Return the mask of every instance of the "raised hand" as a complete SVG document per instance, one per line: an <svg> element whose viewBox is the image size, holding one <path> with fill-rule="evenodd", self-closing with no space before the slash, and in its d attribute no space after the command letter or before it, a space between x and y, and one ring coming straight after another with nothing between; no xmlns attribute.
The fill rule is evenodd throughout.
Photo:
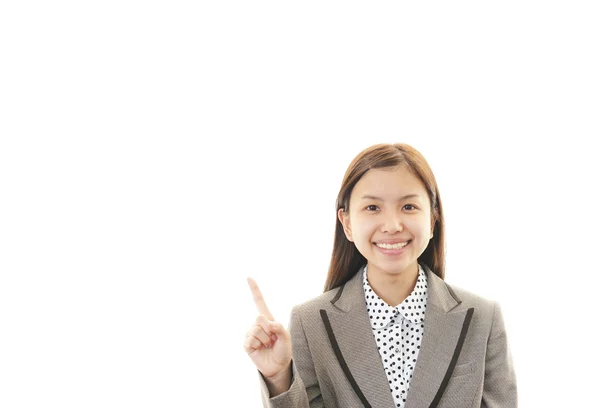
<svg viewBox="0 0 600 408"><path fill-rule="evenodd" d="M244 348L255 365L265 378L282 387L286 389L289 388L289 381L291 377L291 373L290 369L291 365L292 353L291 338L287 330L279 323L274 321L273 317L269 310L258 286L252 278L248 278L248 282L253 298L255 304L259 314L255 323L246 335L244 343Z"/></svg>

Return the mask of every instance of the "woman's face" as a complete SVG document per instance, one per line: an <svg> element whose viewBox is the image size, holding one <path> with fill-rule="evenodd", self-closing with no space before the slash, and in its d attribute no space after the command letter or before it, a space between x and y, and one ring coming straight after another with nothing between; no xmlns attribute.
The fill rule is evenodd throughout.
<svg viewBox="0 0 600 408"><path fill-rule="evenodd" d="M418 257L423 253L433 235L433 226L431 222L431 211L428 195L423 184L405 165L393 168L379 169L371 169L357 182L351 194L348 213L339 209L338 216L343 225L347 238L355 244L358 250L368 261L369 273L397 275L405 271L409 274L416 273Z"/></svg>

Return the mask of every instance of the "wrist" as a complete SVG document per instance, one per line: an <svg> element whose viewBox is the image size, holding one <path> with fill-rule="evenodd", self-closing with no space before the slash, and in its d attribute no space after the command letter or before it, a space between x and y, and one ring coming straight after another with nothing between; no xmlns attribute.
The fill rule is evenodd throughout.
<svg viewBox="0 0 600 408"><path fill-rule="evenodd" d="M291 386L292 380L292 366L291 361L286 368L279 372L271 376L267 377L263 375L266 384L271 398L283 393L289 390Z"/></svg>

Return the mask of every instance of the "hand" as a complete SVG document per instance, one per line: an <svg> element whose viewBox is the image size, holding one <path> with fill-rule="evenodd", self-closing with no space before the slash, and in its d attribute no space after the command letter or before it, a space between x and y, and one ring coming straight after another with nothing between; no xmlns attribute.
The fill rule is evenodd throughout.
<svg viewBox="0 0 600 408"><path fill-rule="evenodd" d="M280 323L275 322L265 302L261 292L256 283L252 278L248 278L248 283L253 296L253 299L259 314L254 325L246 334L244 345L245 350L257 368L267 380L271 380L276 382L280 379L289 378L288 372L291 366L292 352L291 339L287 330ZM285 387L289 388L289 384Z"/></svg>

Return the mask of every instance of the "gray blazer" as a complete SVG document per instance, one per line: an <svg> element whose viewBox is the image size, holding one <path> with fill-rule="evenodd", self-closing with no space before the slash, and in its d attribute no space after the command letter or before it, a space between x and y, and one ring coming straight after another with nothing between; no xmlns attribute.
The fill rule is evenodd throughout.
<svg viewBox="0 0 600 408"><path fill-rule="evenodd" d="M517 407L517 393L516 380L502 316L498 304L457 288L453 288L433 273L426 265L422 265L427 274L428 286L428 303L425 316L425 327L421 346L407 396L405 408L437 407L442 408L468 408L475 407L502 408ZM334 407L347 408L360 407L391 408L395 406L367 313L362 285L362 273L357 272L346 284L303 304L294 307L291 314L289 330L291 335L293 351L293 382L289 391L269 399L269 393L261 375L260 380L264 406L276 408Z"/></svg>

